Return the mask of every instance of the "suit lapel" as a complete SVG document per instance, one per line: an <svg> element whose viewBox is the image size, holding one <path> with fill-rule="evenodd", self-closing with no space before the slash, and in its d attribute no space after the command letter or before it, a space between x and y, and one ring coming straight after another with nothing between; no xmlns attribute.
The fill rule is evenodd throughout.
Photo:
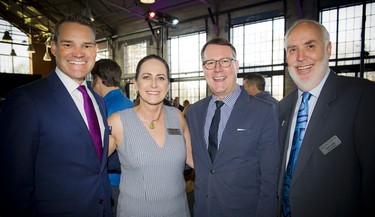
<svg viewBox="0 0 375 217"><path fill-rule="evenodd" d="M95 158L98 159L97 156L90 134L84 121L82 117L71 96L57 75L56 72L52 72L47 78L48 84L51 90L51 92L55 98L58 103L59 103L63 110L65 110L68 115L75 121L81 132L82 136L87 144L91 147L92 153Z"/></svg>
<svg viewBox="0 0 375 217"><path fill-rule="evenodd" d="M234 134L232 133L237 132L232 129L237 129L238 124L243 118L242 116L234 115L235 114L246 114L248 109L250 108L250 104L249 106L250 101L248 95L248 93L243 89L242 89L240 94L234 105L227 123L223 131L219 149L217 151L215 162L218 162L227 148L232 144L231 138L233 138Z"/></svg>
<svg viewBox="0 0 375 217"><path fill-rule="evenodd" d="M284 180L283 181L285 171L287 155L288 150L289 138L291 128L293 113L297 102L298 94L298 90L295 90L287 97L283 101L278 103L279 109L279 117L280 115L279 122L279 142L281 147L280 148L280 161L279 186L279 193L282 189L282 188Z"/></svg>
<svg viewBox="0 0 375 217"><path fill-rule="evenodd" d="M317 150L321 144L321 141L318 141L319 137L315 136L321 134L322 127L330 125L329 124L330 117L333 111L330 104L336 99L337 76L332 70L324 85L320 94L307 128L304 137L296 164L294 172L292 184L297 181L299 177L302 173L313 152Z"/></svg>
<svg viewBox="0 0 375 217"><path fill-rule="evenodd" d="M202 150L195 152L198 153L203 153L203 156L201 156L201 159L207 167L211 167L212 163L207 149L208 145L205 138L204 127L205 129L205 122L207 114L207 112L210 100L211 100L212 96L210 97L206 97L206 98L202 100L202 102L196 110L197 114L194 116L198 117L197 120L198 137L201 142L198 143L203 145L196 146L193 148L197 148ZM199 114L204 111L204 115L203 117Z"/></svg>

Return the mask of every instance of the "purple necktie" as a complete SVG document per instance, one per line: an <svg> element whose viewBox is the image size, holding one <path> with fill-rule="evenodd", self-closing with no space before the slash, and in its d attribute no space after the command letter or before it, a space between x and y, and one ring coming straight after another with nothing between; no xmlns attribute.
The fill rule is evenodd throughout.
<svg viewBox="0 0 375 217"><path fill-rule="evenodd" d="M94 143L94 146L96 150L99 159L101 162L103 151L102 146L101 133L99 124L97 116L94 108L93 103L87 92L86 88L84 85L80 85L77 89L78 90L82 93L84 101L84 108L86 115L88 123L88 127L90 132L91 137Z"/></svg>

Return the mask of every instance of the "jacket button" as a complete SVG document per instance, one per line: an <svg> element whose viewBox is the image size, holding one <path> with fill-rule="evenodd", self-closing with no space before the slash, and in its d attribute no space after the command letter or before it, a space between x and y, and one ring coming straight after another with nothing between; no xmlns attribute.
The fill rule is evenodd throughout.
<svg viewBox="0 0 375 217"><path fill-rule="evenodd" d="M103 199L99 199L99 204L103 204Z"/></svg>
<svg viewBox="0 0 375 217"><path fill-rule="evenodd" d="M210 173L213 174L215 173L215 170L210 170Z"/></svg>

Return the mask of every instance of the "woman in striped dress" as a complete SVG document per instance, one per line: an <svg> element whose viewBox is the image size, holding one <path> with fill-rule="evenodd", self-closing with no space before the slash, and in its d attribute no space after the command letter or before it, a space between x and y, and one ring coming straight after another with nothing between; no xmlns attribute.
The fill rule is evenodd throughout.
<svg viewBox="0 0 375 217"><path fill-rule="evenodd" d="M181 112L175 108L163 105L163 101L169 89L169 67L165 60L156 55L149 55L140 60L137 66L135 80L135 87L139 94L140 98L139 104L133 108L120 111L110 116L108 120L109 124L112 128L112 134L110 138L110 154L117 148L121 164L121 170L120 193L117 212L120 217L186 217L190 216L185 190L185 182L183 174L186 163L193 168L193 163L191 153L190 136L186 122Z"/></svg>

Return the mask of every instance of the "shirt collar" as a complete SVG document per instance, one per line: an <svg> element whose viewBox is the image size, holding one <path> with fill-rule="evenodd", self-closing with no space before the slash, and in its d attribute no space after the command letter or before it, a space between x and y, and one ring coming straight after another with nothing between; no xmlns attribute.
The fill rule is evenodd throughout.
<svg viewBox="0 0 375 217"><path fill-rule="evenodd" d="M232 93L220 100L224 102L225 106L228 106L232 108L234 105L241 92L241 88L240 88L239 84L236 84L236 88L235 89ZM213 106L218 99L216 95L212 94L212 97L209 103L209 106Z"/></svg>
<svg viewBox="0 0 375 217"><path fill-rule="evenodd" d="M80 85L75 81L64 73L57 67L56 66L55 71L57 75L60 79L68 91L70 93L71 93L77 89ZM86 89L88 89L86 80L85 79L81 85L87 86L86 87Z"/></svg>

